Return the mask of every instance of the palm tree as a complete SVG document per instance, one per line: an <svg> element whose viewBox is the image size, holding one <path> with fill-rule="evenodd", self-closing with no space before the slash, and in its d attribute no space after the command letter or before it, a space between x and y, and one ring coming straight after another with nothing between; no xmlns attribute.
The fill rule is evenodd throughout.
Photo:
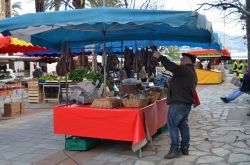
<svg viewBox="0 0 250 165"><path fill-rule="evenodd" d="M18 16L19 14L17 10L22 10L21 3L22 2L15 2L12 6L12 13L14 16Z"/></svg>
<svg viewBox="0 0 250 165"><path fill-rule="evenodd" d="M5 16L7 17L11 17L11 0L5 0Z"/></svg>
<svg viewBox="0 0 250 165"><path fill-rule="evenodd" d="M44 12L45 10L45 1L43 0L35 0L35 6L36 12Z"/></svg>
<svg viewBox="0 0 250 165"><path fill-rule="evenodd" d="M102 6L111 7L115 7L119 8L123 6L122 2L120 1L122 0L105 0L105 5L103 0L88 0L90 8L91 7L98 7Z"/></svg>
<svg viewBox="0 0 250 165"><path fill-rule="evenodd" d="M76 9L85 8L85 0L45 0L45 9L49 9L50 10L55 9L55 11L59 11L62 6L64 6L64 10L72 9Z"/></svg>

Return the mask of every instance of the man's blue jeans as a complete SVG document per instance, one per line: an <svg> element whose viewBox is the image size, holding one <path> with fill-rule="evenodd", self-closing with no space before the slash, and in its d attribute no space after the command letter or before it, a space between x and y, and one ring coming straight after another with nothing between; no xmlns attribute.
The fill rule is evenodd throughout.
<svg viewBox="0 0 250 165"><path fill-rule="evenodd" d="M226 97L228 100L228 101L232 101L236 99L238 97L244 93L245 92L241 92L239 88L238 88L234 90Z"/></svg>
<svg viewBox="0 0 250 165"><path fill-rule="evenodd" d="M190 135L189 131L188 120L188 116L191 109L191 105L185 104L171 104L169 108L168 117L168 126L170 134L171 142L171 146L170 151L174 152L178 152L179 151L179 147L187 149L189 148ZM181 142L181 146L180 147L179 132L180 130L181 138L182 138Z"/></svg>

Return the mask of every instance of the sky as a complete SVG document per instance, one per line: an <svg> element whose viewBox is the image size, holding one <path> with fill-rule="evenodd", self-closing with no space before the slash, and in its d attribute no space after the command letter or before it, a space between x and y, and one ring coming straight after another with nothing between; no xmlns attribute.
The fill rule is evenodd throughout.
<svg viewBox="0 0 250 165"><path fill-rule="evenodd" d="M231 20L225 20L223 19L224 13L221 11L215 9L207 11L200 9L199 12L201 14L206 15L207 19L211 22L212 22L213 30L223 32L231 36L242 36L246 34L246 32L242 30L242 25L235 22L231 22ZM198 4L200 4L206 1L211 3L211 0L160 0L163 4L163 9L170 10L194 10L198 8ZM19 11L20 14L31 13L35 12L34 1L30 0L12 0L12 3L18 2L22 2L22 11ZM137 0L140 1L144 1L142 0ZM227 23L230 22L232 23Z"/></svg>

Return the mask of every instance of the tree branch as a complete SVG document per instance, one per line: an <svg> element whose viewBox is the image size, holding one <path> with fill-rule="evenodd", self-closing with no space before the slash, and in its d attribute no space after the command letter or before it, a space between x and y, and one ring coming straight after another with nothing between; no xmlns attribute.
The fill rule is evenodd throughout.
<svg viewBox="0 0 250 165"><path fill-rule="evenodd" d="M212 3L207 3L197 4L200 5L199 8L196 9L196 11L197 11L203 7L205 6L209 6L210 7L203 10L208 10L212 8L222 8L224 10L233 9L237 9L238 11L239 12L243 14L245 14L249 16L250 16L250 11L245 10L245 8L242 8L242 7L232 3L221 2L217 3L214 4Z"/></svg>

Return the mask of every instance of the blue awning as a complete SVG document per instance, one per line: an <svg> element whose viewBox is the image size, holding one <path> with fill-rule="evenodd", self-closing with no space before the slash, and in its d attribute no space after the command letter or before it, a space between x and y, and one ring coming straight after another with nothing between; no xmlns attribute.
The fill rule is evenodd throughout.
<svg viewBox="0 0 250 165"><path fill-rule="evenodd" d="M46 46L50 48L61 49L62 44L66 41L84 41L86 42L73 42L72 47L88 44L86 41L111 41L132 40L154 40L175 41L188 42L213 43L213 33L211 23L207 21L205 16L193 11L177 11L155 10L121 9L123 8L91 8L89 9L83 9L67 11L37 13L27 14L15 17L0 20L0 32L8 32L13 35L17 35L18 37L25 36L23 39L31 38L31 42L36 45Z"/></svg>

